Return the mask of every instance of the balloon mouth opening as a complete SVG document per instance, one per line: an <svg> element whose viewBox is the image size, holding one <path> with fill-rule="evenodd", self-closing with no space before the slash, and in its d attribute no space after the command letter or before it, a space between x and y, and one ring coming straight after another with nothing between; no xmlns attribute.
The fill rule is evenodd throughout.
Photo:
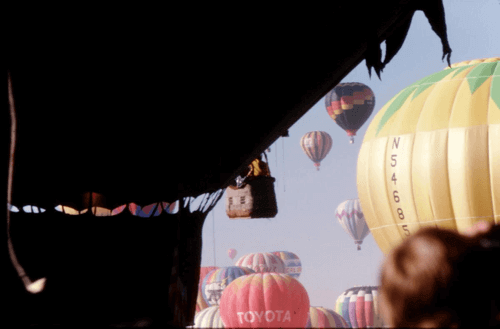
<svg viewBox="0 0 500 329"><path fill-rule="evenodd" d="M348 136L353 137L351 136L356 136L357 129L352 129L354 130L346 130Z"/></svg>

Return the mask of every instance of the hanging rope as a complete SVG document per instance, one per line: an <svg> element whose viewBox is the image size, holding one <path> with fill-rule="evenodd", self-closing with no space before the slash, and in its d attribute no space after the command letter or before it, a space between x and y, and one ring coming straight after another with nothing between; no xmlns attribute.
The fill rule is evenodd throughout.
<svg viewBox="0 0 500 329"><path fill-rule="evenodd" d="M205 194L199 206L196 211L198 211L204 214L208 214L208 212L212 211L215 206L222 196L223 196L224 190L220 189L211 193ZM215 237L215 223L214 212L213 215L213 233L214 255L214 266L216 266L216 260ZM187 198L188 202L186 203L188 208L191 201L191 197Z"/></svg>
<svg viewBox="0 0 500 329"><path fill-rule="evenodd" d="M284 138L282 138L282 142L283 156L283 183L284 193L285 191L285 153L284 142Z"/></svg>
<svg viewBox="0 0 500 329"><path fill-rule="evenodd" d="M276 168L278 168L278 151L277 144L278 144L276 141L275 146L276 162ZM278 190L279 186L279 180L276 180L277 188Z"/></svg>
<svg viewBox="0 0 500 329"><path fill-rule="evenodd" d="M215 247L216 249L215 238L215 226L214 211L212 212L213 216L212 215L213 219L213 242L214 258L214 267L216 267L216 251Z"/></svg>
<svg viewBox="0 0 500 329"><path fill-rule="evenodd" d="M14 171L14 157L16 142L16 127L17 125L12 85L10 73L8 71L8 89L9 107L11 119L11 144L9 158L8 186L7 195L7 233L9 254L12 264L13 264L27 291L34 294L41 292L45 286L46 278L42 278L34 282L31 281L18 261L12 243L10 233L10 207L12 199L13 169Z"/></svg>

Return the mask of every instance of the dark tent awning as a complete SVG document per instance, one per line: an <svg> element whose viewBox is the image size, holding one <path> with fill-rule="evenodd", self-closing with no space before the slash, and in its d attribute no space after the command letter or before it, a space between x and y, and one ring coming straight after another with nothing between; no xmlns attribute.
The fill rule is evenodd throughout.
<svg viewBox="0 0 500 329"><path fill-rule="evenodd" d="M51 22L49 18L42 26L23 18L10 24L7 46L9 71L12 77L18 125L13 201L22 204L37 204L76 199L82 192L93 191L104 194L110 203L121 204L127 201L173 201L182 196L194 196L223 187L235 172L280 136L346 74L364 59L378 71L384 67L380 55L380 42L387 40L388 56L392 56L404 40L414 9L424 9L438 35L446 33L441 1L400 1L355 4L343 3L305 13L294 7L281 11L251 10L231 15L209 12L182 14L176 20L152 24L145 20L133 21L109 20L89 26L81 21Z"/></svg>
<svg viewBox="0 0 500 329"><path fill-rule="evenodd" d="M161 201L171 202L187 196L196 196L223 188L258 154L266 149L358 64L365 58L368 68L378 74L402 45L415 10L423 10L443 44L443 53L450 55L441 0L392 0L380 2L337 2L308 11L301 7L232 9L231 13L215 8L172 8L159 19L139 14L76 18L69 14L62 20L59 15L39 14L37 19L22 15L10 17L5 41L7 72L11 77L17 122L12 200L15 206L37 205L49 208L59 204L69 204L83 208L82 195L87 192L101 193L110 208L129 202L145 205ZM173 282L179 277L188 294L188 303L194 307L198 274L183 280L182 273L198 272L201 247L200 235L204 217L197 213L195 224L175 220L168 224L152 224L142 233L141 241L151 241L152 247L139 250L143 253L156 251L145 258L146 263L168 261L157 274L148 266L148 273L138 276L141 280L151 277L151 282ZM102 242L104 251L94 246L89 252L96 257L112 254L117 246L128 246L136 225L130 217L120 225L105 224L104 231L109 233L109 241L89 228L97 226L95 218L88 216L88 222L76 221L72 224L44 226L43 233L62 236L70 231L78 237L68 243L82 240L83 234ZM83 295L69 293L61 286L42 297L24 295L14 277L9 277L9 296L18 298L13 315L39 307L51 308L62 295L78 304ZM134 283L137 277L128 276L123 266L106 266L108 277L117 276L143 292L133 295L138 306L140 299L158 297L153 284ZM11 145L8 103L1 120L4 160L4 186L7 186L8 156ZM101 290L111 303L123 300L125 292L109 281L103 283L95 279L93 292ZM164 309L164 321L181 327L193 316L192 309ZM71 271L71 280L82 280L87 276L100 274L74 265ZM172 260L173 249L184 252L181 266ZM86 267L106 263L105 257L95 260L87 259ZM380 45L385 40L387 45L386 60L381 59ZM134 307L123 310L123 318L130 317ZM169 236L163 240L159 230L163 225ZM22 223L28 221L19 219L16 228L23 231ZM167 293L178 295L185 291L180 288ZM139 308L137 317L147 314L148 310ZM175 272L168 271L167 266L179 267ZM158 324L158 312L150 315ZM78 248L78 255L85 255L87 251ZM104 321L105 312L95 317ZM194 252L187 252L191 240ZM24 229L33 230L27 223Z"/></svg>

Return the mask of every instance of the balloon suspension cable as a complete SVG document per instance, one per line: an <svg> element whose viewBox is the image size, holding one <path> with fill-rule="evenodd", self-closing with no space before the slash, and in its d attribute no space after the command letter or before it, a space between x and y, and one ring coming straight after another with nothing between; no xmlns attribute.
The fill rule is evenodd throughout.
<svg viewBox="0 0 500 329"><path fill-rule="evenodd" d="M216 267L216 251L215 234L215 220L214 211L212 211L213 223L213 238L214 260L214 267Z"/></svg>
<svg viewBox="0 0 500 329"><path fill-rule="evenodd" d="M10 207L12 199L13 172L14 168L14 157L16 142L16 125L17 125L14 101L10 72L8 72L8 89L9 107L11 119L11 141L9 159L8 185L7 196L7 234L9 255L12 263L23 283L27 291L34 294L41 292L45 286L46 278L42 278L33 282L29 278L20 264L17 259L13 246L10 233Z"/></svg>
<svg viewBox="0 0 500 329"><path fill-rule="evenodd" d="M282 138L282 142L283 156L283 184L284 192L286 191L285 188L285 153L284 142L284 138Z"/></svg>
<svg viewBox="0 0 500 329"><path fill-rule="evenodd" d="M276 168L278 168L278 151L277 142L276 140L275 151L276 157L275 155L276 161ZM277 188L279 188L279 180L276 180Z"/></svg>

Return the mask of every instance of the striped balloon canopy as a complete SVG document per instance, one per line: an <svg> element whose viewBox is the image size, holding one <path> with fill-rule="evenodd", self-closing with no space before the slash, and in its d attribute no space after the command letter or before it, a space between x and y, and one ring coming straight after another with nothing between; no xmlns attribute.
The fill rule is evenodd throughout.
<svg viewBox="0 0 500 329"><path fill-rule="evenodd" d="M378 298L378 286L356 286L349 289L339 296L336 302L335 311L343 317L351 328L356 328L382 327L383 323L379 313Z"/></svg>
<svg viewBox="0 0 500 329"><path fill-rule="evenodd" d="M350 143L354 143L354 137L358 129L364 124L371 114L374 108L375 102L375 97L373 91L367 86L362 83L358 83L340 83L328 93L325 95L325 105L329 115L341 128L345 130L348 136L350 136Z"/></svg>
<svg viewBox="0 0 500 329"><path fill-rule="evenodd" d="M302 149L307 156L314 162L314 166L319 170L320 162L324 159L331 149L333 142L331 136L327 133L323 131L313 131L307 133L301 138L300 143Z"/></svg>
<svg viewBox="0 0 500 329"><path fill-rule="evenodd" d="M343 228L351 237L354 241L357 246L357 249L360 251L363 240L370 232L365 220L361 207L359 199L351 199L343 202L336 208L335 216L338 220L340 224Z"/></svg>
<svg viewBox="0 0 500 329"><path fill-rule="evenodd" d="M197 298L196 303L196 312L199 312L204 309L210 306L208 304L203 297L202 288L202 283L206 275L213 270L217 269L219 268L214 266L210 266L208 267L201 267L200 270L200 274L199 281Z"/></svg>
<svg viewBox="0 0 500 329"><path fill-rule="evenodd" d="M284 262L285 266L285 273L297 279L300 275L302 271L302 267L301 262L298 256L295 254L289 251L276 251L271 253L279 257Z"/></svg>
<svg viewBox="0 0 500 329"><path fill-rule="evenodd" d="M500 225L500 56L458 63L426 77L405 88L391 99L376 115L367 129L358 158L357 169L357 188L366 221L376 242L384 253L388 253L408 236L427 226L451 229L462 233L479 221Z"/></svg>
<svg viewBox="0 0 500 329"><path fill-rule="evenodd" d="M285 273L285 265L279 256L273 254L271 253L266 252L262 253L254 253L245 255L238 259L235 265L237 266L250 268L256 272L268 272Z"/></svg>
<svg viewBox="0 0 500 329"><path fill-rule="evenodd" d="M308 321L305 328L350 328L346 321L341 315L330 309L325 308L321 307L315 307L311 306L310 308Z"/></svg>
<svg viewBox="0 0 500 329"><path fill-rule="evenodd" d="M205 309L195 314L194 320L195 324L189 328L224 328L224 324L220 315L220 311L219 306L215 305L217 306L212 306Z"/></svg>
<svg viewBox="0 0 500 329"><path fill-rule="evenodd" d="M241 276L250 274L255 273L255 271L247 267L230 266L232 267L224 267L212 270L207 274L203 280L201 287L201 291L204 299L209 305L219 305L220 298L225 288L233 281L237 278Z"/></svg>

